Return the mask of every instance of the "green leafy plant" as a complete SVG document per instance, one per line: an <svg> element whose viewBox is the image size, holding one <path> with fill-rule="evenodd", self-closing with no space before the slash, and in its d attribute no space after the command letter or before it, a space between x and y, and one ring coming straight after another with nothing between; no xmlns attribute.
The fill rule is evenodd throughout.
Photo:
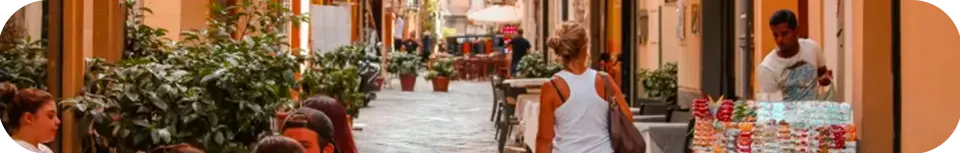
<svg viewBox="0 0 960 153"><path fill-rule="evenodd" d="M305 20L294 15L277 2L257 3L247 0L235 6L226 7L212 6L212 12L228 18L208 20L208 28L183 33L183 42L167 46L162 38L165 33L138 23L127 25L128 35L141 38L126 45L140 45L136 47L127 46L125 58L115 64L108 64L96 59L88 61L84 87L80 96L61 102L66 108L77 110L84 121L90 121L80 127L89 127L90 136L84 139L85 152L132 152L147 151L162 145L188 143L200 147L209 152L249 152L249 145L254 144L261 137L272 133L270 124L278 108L292 103L290 89L297 86L292 74L300 68L298 58L291 56L286 36L281 31L291 22L296 23ZM246 28L236 28L236 24L247 24ZM139 14L129 18L143 18ZM133 1L128 1L127 6L133 5ZM244 17L251 20L237 20Z"/></svg>
<svg viewBox="0 0 960 153"><path fill-rule="evenodd" d="M660 68L656 70L641 69L641 70L637 76L637 80L642 80L642 85L648 97L655 98L662 98L670 102L674 102L676 98L678 90L677 79L677 67L676 63L670 62L664 65Z"/></svg>
<svg viewBox="0 0 960 153"><path fill-rule="evenodd" d="M156 28L143 24L143 18L146 13L152 13L151 9L144 7L137 7L134 5L129 5L137 2L135 1L127 0L127 5L124 5L127 11L127 19L125 23L125 51L123 55L125 59L139 58L160 57L159 54L169 50L170 40L164 37L167 33L167 29Z"/></svg>
<svg viewBox="0 0 960 153"><path fill-rule="evenodd" d="M428 80L432 80L435 78L440 76L445 77L450 77L456 74L457 73L453 66L454 59L452 58L442 58L433 62L431 71L429 70L427 75L425 78Z"/></svg>
<svg viewBox="0 0 960 153"><path fill-rule="evenodd" d="M46 89L46 72L47 66L46 49L42 41L32 41L28 38L13 41L13 44L4 44L0 46L8 46L6 50L0 50L0 82L10 82L19 87L20 88L29 88L33 87L41 89Z"/></svg>
<svg viewBox="0 0 960 153"><path fill-rule="evenodd" d="M548 64L547 63L542 53L531 53L533 54L528 54L523 57L518 64L518 78L543 78L550 77L554 74L562 70L562 66L556 63Z"/></svg>
<svg viewBox="0 0 960 153"><path fill-rule="evenodd" d="M432 33L432 36L438 36L438 32L437 34L436 31L438 27L436 24L435 19L440 16L440 6L438 1L436 0L424 0L421 6L422 8L421 9L426 13L419 13L422 15L423 21L428 21L426 22L422 22L421 25L422 29L424 33Z"/></svg>
<svg viewBox="0 0 960 153"><path fill-rule="evenodd" d="M401 75L416 75L422 64L419 56L403 52L393 52L390 56L389 64L388 68L388 72Z"/></svg>
<svg viewBox="0 0 960 153"><path fill-rule="evenodd" d="M360 65L364 57L363 44L357 44L340 47L332 51L324 52L315 51L308 59L312 65L310 68L305 71L303 77L300 81L301 88L303 91L301 97L307 97L317 95L327 95L337 99L346 107L349 114L353 117L359 117L359 109L361 108L364 98L364 93L360 92L360 78L359 71Z"/></svg>

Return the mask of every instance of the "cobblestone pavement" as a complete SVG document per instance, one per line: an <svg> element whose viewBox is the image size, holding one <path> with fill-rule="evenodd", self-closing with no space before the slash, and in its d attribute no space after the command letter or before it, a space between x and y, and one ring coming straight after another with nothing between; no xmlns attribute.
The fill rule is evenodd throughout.
<svg viewBox="0 0 960 153"><path fill-rule="evenodd" d="M362 131L355 131L355 138L360 153L496 153L495 129L489 119L492 98L491 87L487 81L452 81L449 88L451 92L433 92L431 82L421 79L416 82L415 92L401 92L398 79L393 79L391 88L386 88L378 93L378 98L370 104L369 108L362 109L359 118L354 123L366 125Z"/></svg>

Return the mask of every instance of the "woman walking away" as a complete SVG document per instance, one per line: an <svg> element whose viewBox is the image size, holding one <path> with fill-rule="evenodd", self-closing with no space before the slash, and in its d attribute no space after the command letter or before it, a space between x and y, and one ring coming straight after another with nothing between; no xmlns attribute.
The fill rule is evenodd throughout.
<svg viewBox="0 0 960 153"><path fill-rule="evenodd" d="M282 135L293 139L299 142L307 151L307 153L339 153L339 150L327 151L322 150L329 145L337 145L333 139L334 129L330 120L325 114L315 109L307 108L300 108L287 117L282 129Z"/></svg>
<svg viewBox="0 0 960 153"><path fill-rule="evenodd" d="M615 85L610 77L587 67L588 54L587 49L588 40L585 29L579 24L572 22L566 22L556 29L553 34L548 40L547 44L558 56L562 57L564 70L555 74L551 81L543 84L538 129L535 152L540 153L613 153L614 149L612 145L608 119L611 104L606 101L607 93L616 97L614 101L631 121L632 117L619 88ZM612 89L609 93L606 89Z"/></svg>
<svg viewBox="0 0 960 153"><path fill-rule="evenodd" d="M290 138L279 136L270 136L260 140L257 145L253 152L254 153L306 153L305 147L304 149L301 144L295 140Z"/></svg>
<svg viewBox="0 0 960 153"><path fill-rule="evenodd" d="M335 147L343 153L357 153L357 148L354 141L351 126L348 121L351 117L348 117L346 108L335 99L328 96L316 96L303 101L302 105L306 108L310 108L318 110L329 117L334 127L334 139L337 143Z"/></svg>
<svg viewBox="0 0 960 153"><path fill-rule="evenodd" d="M7 116L10 120L4 124L9 124L7 128L10 132L10 136L21 146L30 151L41 153L53 153L53 151L42 143L48 143L52 141L56 138L57 130L60 124L60 121L57 115L57 109L55 101L51 95L45 91L33 88L19 90L7 106Z"/></svg>

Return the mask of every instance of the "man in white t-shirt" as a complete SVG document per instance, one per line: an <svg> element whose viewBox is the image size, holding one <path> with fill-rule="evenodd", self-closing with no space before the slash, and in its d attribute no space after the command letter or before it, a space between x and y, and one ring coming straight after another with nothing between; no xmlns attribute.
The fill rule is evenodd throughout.
<svg viewBox="0 0 960 153"><path fill-rule="evenodd" d="M404 20L402 15L398 14L396 14L396 18L394 21L393 33L394 43L394 50L397 51L401 50L401 48L404 44L404 40L405 24L405 20Z"/></svg>
<svg viewBox="0 0 960 153"><path fill-rule="evenodd" d="M779 95L772 99L779 99L787 101L813 100L817 97L817 93L816 87L829 85L831 82L827 67L826 67L823 55L820 51L818 44L814 41L809 39L798 39L796 15L791 10L783 9L774 13L769 22L770 27L778 47L765 56L758 69L758 76L757 77L761 94L765 94Z"/></svg>

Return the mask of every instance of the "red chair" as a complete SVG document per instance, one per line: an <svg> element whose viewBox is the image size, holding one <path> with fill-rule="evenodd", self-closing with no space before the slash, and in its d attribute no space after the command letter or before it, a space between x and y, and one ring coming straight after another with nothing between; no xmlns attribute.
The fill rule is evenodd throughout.
<svg viewBox="0 0 960 153"><path fill-rule="evenodd" d="M477 77L479 70L479 62L480 62L479 58L475 57L471 57L467 59L467 63L466 68L467 66L467 72L466 76L468 80L473 80L477 79Z"/></svg>
<svg viewBox="0 0 960 153"><path fill-rule="evenodd" d="M465 59L461 58L456 58L454 62L454 68L456 71L456 72L453 78L455 80L461 80L466 79L467 73L466 67L466 63Z"/></svg>
<svg viewBox="0 0 960 153"><path fill-rule="evenodd" d="M487 79L489 76L491 60L491 58L487 56L481 56L479 59L479 67L478 80L482 81Z"/></svg>

